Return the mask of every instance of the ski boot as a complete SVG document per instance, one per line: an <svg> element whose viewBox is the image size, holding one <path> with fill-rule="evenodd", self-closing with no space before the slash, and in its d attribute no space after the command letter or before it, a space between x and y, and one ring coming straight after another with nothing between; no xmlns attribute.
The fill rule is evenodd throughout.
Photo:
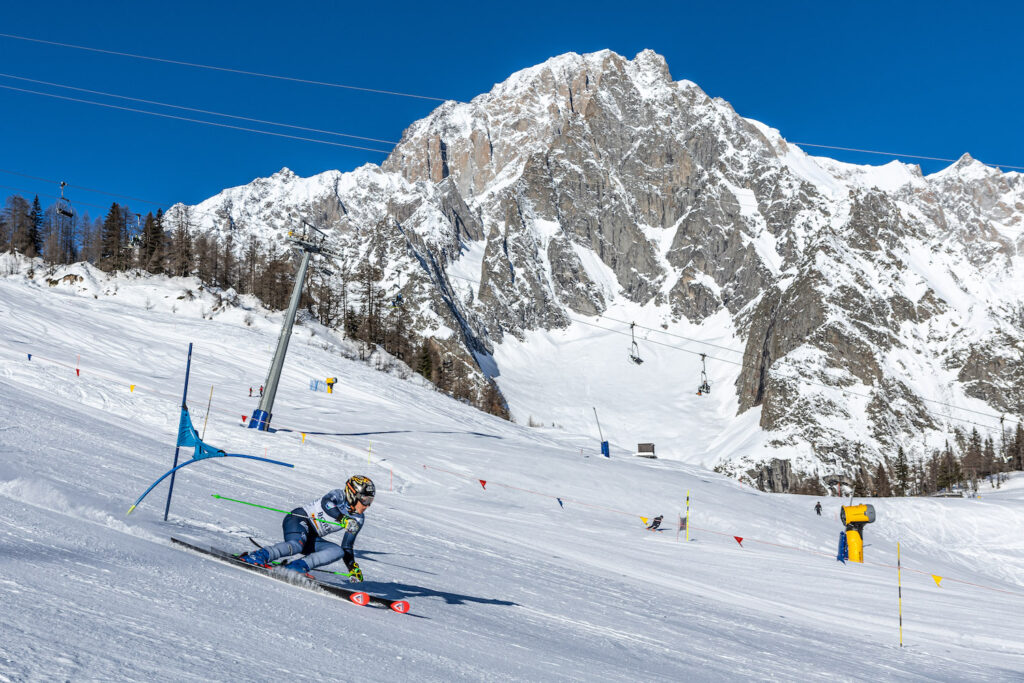
<svg viewBox="0 0 1024 683"><path fill-rule="evenodd" d="M235 558L244 563L265 568L270 568L269 561L269 553L264 549L260 549L253 552L245 552Z"/></svg>
<svg viewBox="0 0 1024 683"><path fill-rule="evenodd" d="M314 579L310 572L311 571L307 564L304 560L301 559L288 563L282 566L283 569L300 573L310 579Z"/></svg>

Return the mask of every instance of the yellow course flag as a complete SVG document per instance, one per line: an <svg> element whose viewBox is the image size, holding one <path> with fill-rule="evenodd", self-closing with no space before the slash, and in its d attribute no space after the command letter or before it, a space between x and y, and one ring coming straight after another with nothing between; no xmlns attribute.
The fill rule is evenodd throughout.
<svg viewBox="0 0 1024 683"><path fill-rule="evenodd" d="M301 443L304 443L306 438L306 433L301 433Z"/></svg>
<svg viewBox="0 0 1024 683"><path fill-rule="evenodd" d="M132 392L133 394L136 385L132 384L130 384L130 392Z"/></svg>
<svg viewBox="0 0 1024 683"><path fill-rule="evenodd" d="M648 518L641 516L640 518L645 526L649 525Z"/></svg>
<svg viewBox="0 0 1024 683"><path fill-rule="evenodd" d="M932 575L932 577L938 587L941 587L941 582L944 577L943 577L936 575Z"/></svg>

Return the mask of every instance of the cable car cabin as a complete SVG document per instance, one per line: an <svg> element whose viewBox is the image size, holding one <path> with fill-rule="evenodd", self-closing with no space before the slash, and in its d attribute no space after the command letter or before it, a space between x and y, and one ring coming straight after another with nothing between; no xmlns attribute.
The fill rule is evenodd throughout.
<svg viewBox="0 0 1024 683"><path fill-rule="evenodd" d="M640 457L652 459L657 459L655 452L655 443L638 443L638 449L637 447L636 457Z"/></svg>

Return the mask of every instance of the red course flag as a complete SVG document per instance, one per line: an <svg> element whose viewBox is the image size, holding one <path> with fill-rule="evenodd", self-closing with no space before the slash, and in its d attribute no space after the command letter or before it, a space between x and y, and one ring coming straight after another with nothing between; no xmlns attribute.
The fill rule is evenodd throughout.
<svg viewBox="0 0 1024 683"><path fill-rule="evenodd" d="M482 488L486 489L486 480L482 480L482 479L478 481L481 483Z"/></svg>
<svg viewBox="0 0 1024 683"><path fill-rule="evenodd" d="M247 416L245 415L243 415L241 416L243 423L247 420Z"/></svg>
<svg viewBox="0 0 1024 683"><path fill-rule="evenodd" d="M738 536L734 536L734 538L741 547L742 547L742 544L743 538Z"/></svg>

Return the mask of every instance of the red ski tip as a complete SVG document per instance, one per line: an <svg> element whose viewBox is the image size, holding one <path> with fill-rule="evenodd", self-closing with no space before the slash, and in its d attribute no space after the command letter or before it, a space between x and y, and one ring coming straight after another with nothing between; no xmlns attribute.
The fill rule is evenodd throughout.
<svg viewBox="0 0 1024 683"><path fill-rule="evenodd" d="M354 592L350 597L351 601L358 605L363 606L367 605L369 602L369 594L362 592Z"/></svg>
<svg viewBox="0 0 1024 683"><path fill-rule="evenodd" d="M402 614L408 613L410 609L410 606L408 602L403 600L398 600L400 601L395 601L390 604L390 608L395 611Z"/></svg>

